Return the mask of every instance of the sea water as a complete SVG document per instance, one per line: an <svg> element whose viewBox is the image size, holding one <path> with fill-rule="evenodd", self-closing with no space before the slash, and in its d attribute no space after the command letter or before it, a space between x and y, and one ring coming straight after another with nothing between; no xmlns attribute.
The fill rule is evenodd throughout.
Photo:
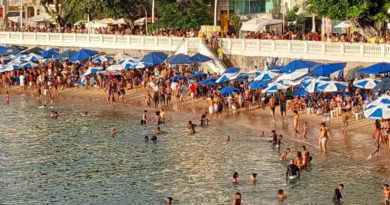
<svg viewBox="0 0 390 205"><path fill-rule="evenodd" d="M377 173L371 165L334 153L320 155L314 147L307 145L314 158L309 170L302 173L301 180L295 183L286 183L285 176L287 163L279 161L280 151L273 148L267 140L259 138L233 122L210 123L208 128L196 128L197 133L191 136L186 128L189 119L199 124L199 116L185 113L168 113L168 123L161 125L161 129L169 133L159 135L156 143L143 141L144 135L153 136L155 127L150 121L145 127L140 125L142 109L114 104L100 105L95 102L73 100L65 100L45 109L38 109L43 103L36 99L24 96L12 96L10 105L0 102L0 204L162 204L167 196L173 197L175 204L230 204L236 192L241 192L243 204L332 204L333 192L340 182L344 184L344 204L381 204L381 187L389 178ZM290 159L296 156L300 143L285 140L281 149L291 147ZM278 189L284 189L289 197L284 203L278 202L276 197ZM258 173L258 180L255 185L250 182L250 173ZM231 179L235 171L239 172L238 184L232 184ZM59 119L49 118L51 110L59 111ZM114 138L110 134L111 128L116 128L117 134ZM79 113L85 111L89 112L89 117L81 117ZM149 119L154 116L153 110L149 110ZM225 141L229 134L231 141Z"/></svg>

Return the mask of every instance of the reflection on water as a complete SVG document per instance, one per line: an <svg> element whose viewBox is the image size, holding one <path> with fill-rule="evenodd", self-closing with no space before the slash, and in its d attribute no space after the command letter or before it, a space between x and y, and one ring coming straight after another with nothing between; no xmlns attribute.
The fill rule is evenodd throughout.
<svg viewBox="0 0 390 205"><path fill-rule="evenodd" d="M210 127L206 129L198 128L196 135L189 135L186 126L187 120L194 116L186 114L177 115L175 120L169 115L169 123L160 127L169 134L159 135L157 143L142 141L145 135L151 136L155 127L150 124L143 126L139 126L141 111L115 105L99 106L73 102L57 105L55 109L61 116L55 121L48 117L50 110L36 109L40 104L24 97L19 97L8 106L1 104L0 127L0 204L45 204L49 203L84 204L162 204L165 196L173 196L175 204L230 204L235 192L242 192L243 204L277 204L276 195L278 189L284 189L288 194L287 204L332 204L333 191L339 183L344 183L345 187L344 195L346 204L356 203L380 204L380 190L385 178L377 174L369 165L348 159L332 153L318 156L313 147L308 148L315 158L310 172L305 172L300 182L288 185L284 179L286 164L279 161L279 152L272 149L266 140L253 137L249 131L245 131L237 124ZM291 147L292 151L288 158L295 156L299 143L285 141L282 148ZM240 172L239 183L232 186L231 177L234 171ZM250 184L250 174L254 172L258 173L258 181L256 185ZM116 128L118 133L114 138L109 135L110 128ZM83 118L78 114L82 111L88 111L91 117ZM226 135L231 135L231 142L226 142ZM269 121L264 121L264 126L268 126Z"/></svg>

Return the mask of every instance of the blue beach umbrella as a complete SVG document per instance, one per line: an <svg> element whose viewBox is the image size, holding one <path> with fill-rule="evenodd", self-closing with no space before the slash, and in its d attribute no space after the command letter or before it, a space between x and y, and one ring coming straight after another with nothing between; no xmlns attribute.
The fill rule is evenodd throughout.
<svg viewBox="0 0 390 205"><path fill-rule="evenodd" d="M3 58L4 60L9 61L16 59L18 57L15 55L11 55L13 54L9 55Z"/></svg>
<svg viewBox="0 0 390 205"><path fill-rule="evenodd" d="M345 68L346 64L347 63L331 63L327 64L322 64L316 67L313 72L314 73L320 76L328 76L335 72L336 72Z"/></svg>
<svg viewBox="0 0 390 205"><path fill-rule="evenodd" d="M362 74L378 74L389 73L390 71L390 63L386 63L382 62L384 63L378 63L368 67L359 70L355 73Z"/></svg>
<svg viewBox="0 0 390 205"><path fill-rule="evenodd" d="M56 58L62 60L70 59L73 55L77 53L76 51L72 50L66 50L64 51L57 56Z"/></svg>
<svg viewBox="0 0 390 205"><path fill-rule="evenodd" d="M217 79L218 78L210 77L212 78L208 78L205 80L198 82L199 85L205 85L214 86L219 85L215 82Z"/></svg>
<svg viewBox="0 0 390 205"><path fill-rule="evenodd" d="M7 49L8 48L4 46L0 46L0 54L6 51Z"/></svg>
<svg viewBox="0 0 390 205"><path fill-rule="evenodd" d="M373 90L376 92L379 91L384 92L388 90L390 90L390 78L383 78L385 79L381 79L383 80L375 86Z"/></svg>
<svg viewBox="0 0 390 205"><path fill-rule="evenodd" d="M18 70L22 67L21 66L14 64L7 64L4 68L5 71L9 71Z"/></svg>
<svg viewBox="0 0 390 205"><path fill-rule="evenodd" d="M172 56L167 59L167 62L170 64L191 64L192 62L189 58L189 56L181 53L179 54L177 54Z"/></svg>
<svg viewBox="0 0 390 205"><path fill-rule="evenodd" d="M40 65L31 62L28 62L23 64L20 66L24 68L30 68L37 67Z"/></svg>
<svg viewBox="0 0 390 205"><path fill-rule="evenodd" d="M126 58L119 61L119 64L124 64L133 63L137 63L141 61L139 58L133 57L128 57L130 58Z"/></svg>
<svg viewBox="0 0 390 205"><path fill-rule="evenodd" d="M325 82L318 85L315 91L318 92L336 92L344 89L348 87L348 83L344 82L330 81L329 82Z"/></svg>
<svg viewBox="0 0 390 205"><path fill-rule="evenodd" d="M181 80L185 77L184 76L180 74L172 77L171 76L171 81L175 80L176 79Z"/></svg>
<svg viewBox="0 0 390 205"><path fill-rule="evenodd" d="M375 100L366 104L365 109L369 109L377 106L382 104L383 105L390 105L390 96L386 95L382 95L382 96Z"/></svg>
<svg viewBox="0 0 390 205"><path fill-rule="evenodd" d="M267 85L269 86L265 89L261 91L264 93L272 93L276 92L280 90L285 90L289 88L289 86L281 84L282 83L272 83Z"/></svg>
<svg viewBox="0 0 390 205"><path fill-rule="evenodd" d="M40 59L43 59L43 57L39 55L32 53L28 55L27 55L25 59L23 60L28 61L38 62Z"/></svg>
<svg viewBox="0 0 390 205"><path fill-rule="evenodd" d="M166 54L162 52L152 52L144 56L141 60L143 62L151 65L152 66L161 64L167 57L167 54Z"/></svg>
<svg viewBox="0 0 390 205"><path fill-rule="evenodd" d="M390 105L388 104L380 104L378 105L373 107L365 110L364 113L365 117L369 118L370 119L377 119L381 120L386 119L390 119Z"/></svg>
<svg viewBox="0 0 390 205"><path fill-rule="evenodd" d="M369 78L364 78L366 79L355 80L353 83L354 86L359 88L366 89L372 89L378 84L382 81L380 80Z"/></svg>
<svg viewBox="0 0 390 205"><path fill-rule="evenodd" d="M109 56L103 55L104 56L100 56L96 58L91 62L95 63L106 62L113 59L113 58Z"/></svg>
<svg viewBox="0 0 390 205"><path fill-rule="evenodd" d="M81 61L86 60L97 54L98 54L98 52L93 50L86 49L82 49L80 50L72 56L69 60L72 62Z"/></svg>
<svg viewBox="0 0 390 205"><path fill-rule="evenodd" d="M220 94L229 95L235 92L239 91L239 89L236 89L238 88L228 86L228 87L223 88L220 90Z"/></svg>
<svg viewBox="0 0 390 205"><path fill-rule="evenodd" d="M273 79L280 75L280 74L271 70L266 70L268 71L262 71L257 77L256 76L254 80L257 81L268 81Z"/></svg>
<svg viewBox="0 0 390 205"><path fill-rule="evenodd" d="M216 83L220 84L230 81L231 74L229 77L229 74L224 74L214 82L216 82Z"/></svg>
<svg viewBox="0 0 390 205"><path fill-rule="evenodd" d="M294 94L294 96L297 96L301 97L307 95L308 93L303 87L299 87Z"/></svg>
<svg viewBox="0 0 390 205"><path fill-rule="evenodd" d="M232 74L236 73L240 71L240 68L234 67L230 67L232 68L228 68L226 71L225 70L223 74Z"/></svg>
<svg viewBox="0 0 390 205"><path fill-rule="evenodd" d="M47 58L45 59L44 59L40 62L45 63L46 63L46 64L50 62L51 61L53 60L51 58Z"/></svg>
<svg viewBox="0 0 390 205"><path fill-rule="evenodd" d="M268 86L268 83L265 81L254 81L250 83L249 86L251 89L256 90L261 88L262 87L264 88Z"/></svg>
<svg viewBox="0 0 390 205"><path fill-rule="evenodd" d="M289 63L285 66L280 69L280 72L286 73L290 73L295 71L295 70L307 68L311 68L315 66L317 64L316 62L308 61L299 60L295 60Z"/></svg>
<svg viewBox="0 0 390 205"><path fill-rule="evenodd" d="M50 49L42 51L41 56L45 58L51 58L55 57L59 55L58 49Z"/></svg>
<svg viewBox="0 0 390 205"><path fill-rule="evenodd" d="M139 69L144 68L149 66L151 66L142 62L136 62L134 63L126 63L122 64L125 68L126 69Z"/></svg>
<svg viewBox="0 0 390 205"><path fill-rule="evenodd" d="M189 79L193 79L202 77L206 76L206 74L201 72L196 72L198 73L194 73Z"/></svg>
<svg viewBox="0 0 390 205"><path fill-rule="evenodd" d="M201 63L213 60L210 57L203 55L199 53L196 53L196 54L190 57L189 60L191 60L193 62L197 62Z"/></svg>

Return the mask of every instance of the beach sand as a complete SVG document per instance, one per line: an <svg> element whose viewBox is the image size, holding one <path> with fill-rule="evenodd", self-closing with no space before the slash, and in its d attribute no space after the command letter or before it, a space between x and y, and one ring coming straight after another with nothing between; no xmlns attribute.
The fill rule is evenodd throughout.
<svg viewBox="0 0 390 205"><path fill-rule="evenodd" d="M269 108L261 109L257 105L248 110L244 108L239 110L234 113L231 111L225 111L221 114L210 117L210 126L230 127L233 122L236 126L244 128L243 131L247 132L256 137L260 131L264 131L266 136L270 136L270 131L273 129L277 130L278 134L282 134L286 140L291 141L297 147L306 144L312 152L316 151L319 152L317 138L322 117L312 114L306 114L306 111L300 112L300 116L301 122L305 121L308 122L309 130L307 135L309 139L307 143L301 139L293 138L292 123L292 119L293 113L288 110L286 119L282 119L278 107L276 110L276 122L273 122L270 113ZM379 158L378 156L368 161L367 158L374 149L372 134L374 130L374 120L362 119L356 121L354 117L350 119L350 124L345 135L342 131L342 116L331 120L330 126L332 137L328 143L329 152L326 154L321 154L321 156L334 157L342 156L358 162L356 163L367 163L369 167L381 174L390 174L390 153L382 144ZM85 101L85 104L113 103L106 101L106 92L102 89L91 88L87 89L83 88L67 88L69 89L59 90L54 102L65 100L71 100L75 98ZM207 110L206 98L199 98L192 102L189 96L186 102L178 106L176 104L175 99L172 99L171 105L164 107L170 117L183 113L191 114L191 120L196 121L200 119L201 114ZM114 103L122 106L135 107L141 111L145 106L145 102L144 97L148 90L143 88L135 88L137 89L126 90L125 102L119 103ZM36 89L22 92L21 88L13 86L10 93L12 102L12 95L26 95L38 98ZM149 116L156 110L152 103L149 110ZM302 125L297 129L302 130ZM40 96L41 102L44 97Z"/></svg>

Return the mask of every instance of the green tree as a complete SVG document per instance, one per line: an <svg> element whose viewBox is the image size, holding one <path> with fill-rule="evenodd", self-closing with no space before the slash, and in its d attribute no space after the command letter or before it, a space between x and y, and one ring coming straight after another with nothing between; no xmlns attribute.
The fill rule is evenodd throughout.
<svg viewBox="0 0 390 205"><path fill-rule="evenodd" d="M149 26L149 30L155 30L160 28L165 29L198 29L202 25L206 25L211 23L211 17L208 12L208 8L206 4L201 0L196 0L192 1L181 1L181 3L172 2L168 2L163 5L157 9L159 20Z"/></svg>
<svg viewBox="0 0 390 205"><path fill-rule="evenodd" d="M135 20L140 17L145 16L145 12L149 7L150 9L149 2L150 1L144 0L101 0L106 8L111 11L112 15L112 17L116 18L120 18L122 17L127 20L131 28L134 28L134 20ZM151 14L150 12L147 13Z"/></svg>
<svg viewBox="0 0 390 205"><path fill-rule="evenodd" d="M332 19L347 20L351 21L354 25L361 33L367 37L370 37L376 35L382 35L385 30L385 22L389 21L390 17L388 13L388 9L390 8L390 0L306 0L305 8L308 12L313 13L321 17L326 17Z"/></svg>
<svg viewBox="0 0 390 205"><path fill-rule="evenodd" d="M46 13L48 13L57 24L58 25L62 27L66 25L70 17L71 17L76 6L76 2L80 0L55 0L54 3L54 8L50 6L50 0L40 0L40 2Z"/></svg>
<svg viewBox="0 0 390 205"><path fill-rule="evenodd" d="M238 34L240 30L242 25L242 20L241 22L240 16L236 15L234 15L230 17L230 23L232 31L236 34Z"/></svg>
<svg viewBox="0 0 390 205"><path fill-rule="evenodd" d="M297 14L298 10L299 12L299 7L294 7L293 9L288 11L286 16L285 19L289 24L288 29L294 32L301 31L302 31L304 22L304 16L301 14Z"/></svg>

